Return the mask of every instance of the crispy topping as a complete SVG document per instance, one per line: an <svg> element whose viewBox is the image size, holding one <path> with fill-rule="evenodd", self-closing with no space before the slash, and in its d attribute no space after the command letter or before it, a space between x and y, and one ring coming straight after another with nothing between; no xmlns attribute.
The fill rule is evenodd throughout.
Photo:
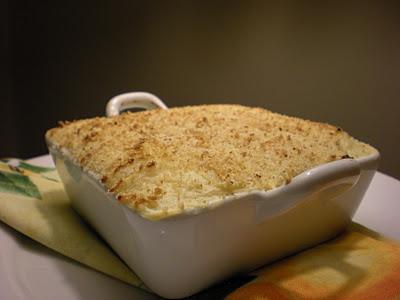
<svg viewBox="0 0 400 300"><path fill-rule="evenodd" d="M154 167L156 165L155 161L150 161L145 165L149 168Z"/></svg>
<svg viewBox="0 0 400 300"><path fill-rule="evenodd" d="M68 121L58 121L58 123L59 127L63 127L71 123Z"/></svg>
<svg viewBox="0 0 400 300"><path fill-rule="evenodd" d="M268 190L289 183L293 177L315 166L338 159L367 156L377 150L354 139L341 129L330 125L280 115L261 108L252 108L235 105L209 105L127 113L115 117L87 119L73 122L62 122L60 127L49 130L46 135L48 142L57 147L67 149L73 160L92 173L97 174L109 192L114 193L119 201L149 219L155 219L177 214L187 209L206 207L211 202L215 203L234 193L252 190Z"/></svg>

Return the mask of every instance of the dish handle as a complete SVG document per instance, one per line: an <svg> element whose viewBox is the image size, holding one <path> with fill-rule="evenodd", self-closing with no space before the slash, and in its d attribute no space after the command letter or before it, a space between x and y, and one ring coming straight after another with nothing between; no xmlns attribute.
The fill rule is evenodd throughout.
<svg viewBox="0 0 400 300"><path fill-rule="evenodd" d="M145 92L132 92L130 93L125 93L114 97L108 101L106 109L106 115L107 117L119 115L122 111L129 109L136 108L142 108L147 110L152 109L158 108L165 109L169 109L159 98L152 94Z"/></svg>
<svg viewBox="0 0 400 300"><path fill-rule="evenodd" d="M359 180L361 169L359 162L354 159L343 159L332 162L313 168L294 177L290 183L284 186L275 189L263 194L259 193L256 202L256 209L257 221L261 222L268 218L282 214L288 211L313 196L318 194L318 197L322 197L324 201L328 201L341 195L351 189Z"/></svg>

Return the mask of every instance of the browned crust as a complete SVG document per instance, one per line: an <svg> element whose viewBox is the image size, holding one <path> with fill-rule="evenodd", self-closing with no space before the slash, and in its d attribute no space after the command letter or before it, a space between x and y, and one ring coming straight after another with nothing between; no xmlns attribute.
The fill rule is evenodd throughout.
<svg viewBox="0 0 400 300"><path fill-rule="evenodd" d="M177 211L183 207L207 205L208 199L222 198L235 192L255 189L268 190L290 182L293 177L306 170L317 165L342 158L366 156L377 150L352 138L340 128L326 124L309 121L277 114L261 108L252 108L236 105L208 105L130 113L115 117L90 119L71 122L60 122L60 126L50 130L45 134L48 142L69 152L73 159L86 169L98 175L108 190L116 195L120 201L138 212Z"/></svg>

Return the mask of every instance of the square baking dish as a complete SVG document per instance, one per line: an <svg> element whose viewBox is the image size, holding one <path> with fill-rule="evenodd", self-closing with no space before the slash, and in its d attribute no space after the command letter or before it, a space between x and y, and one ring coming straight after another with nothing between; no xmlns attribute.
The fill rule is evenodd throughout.
<svg viewBox="0 0 400 300"><path fill-rule="evenodd" d="M224 199L223 203L211 209L198 210L154 221L146 219L117 201L114 195L107 191L103 184L94 176L80 167L66 152L47 141L49 150L73 206L77 211L107 242L148 287L160 296L168 298L180 298L192 295L235 274L251 271L263 265L322 242L333 237L339 233L348 225L360 203L378 166L379 152L357 159L343 159L324 164L303 172L286 185L267 191L254 191L235 194ZM134 95L125 93L110 100L107 109L108 115L114 115L127 108L138 107L149 109L157 107L166 109L165 105L151 94L140 93Z"/></svg>

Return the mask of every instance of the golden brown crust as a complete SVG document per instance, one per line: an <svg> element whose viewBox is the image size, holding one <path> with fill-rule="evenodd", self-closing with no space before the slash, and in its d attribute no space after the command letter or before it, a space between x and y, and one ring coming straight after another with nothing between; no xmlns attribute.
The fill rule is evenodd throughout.
<svg viewBox="0 0 400 300"><path fill-rule="evenodd" d="M313 122L277 114L261 108L252 108L236 105L204 105L124 114L116 117L98 118L61 123L61 127L51 129L46 134L46 138L50 144L68 151L71 157L85 169L97 175L109 191L115 194L120 201L147 218L156 219L179 213L187 209L204 207L236 192L255 190L268 190L288 183L293 177L306 170L321 164L348 156L358 158L377 151L371 147L354 139L341 129L327 124Z"/></svg>

